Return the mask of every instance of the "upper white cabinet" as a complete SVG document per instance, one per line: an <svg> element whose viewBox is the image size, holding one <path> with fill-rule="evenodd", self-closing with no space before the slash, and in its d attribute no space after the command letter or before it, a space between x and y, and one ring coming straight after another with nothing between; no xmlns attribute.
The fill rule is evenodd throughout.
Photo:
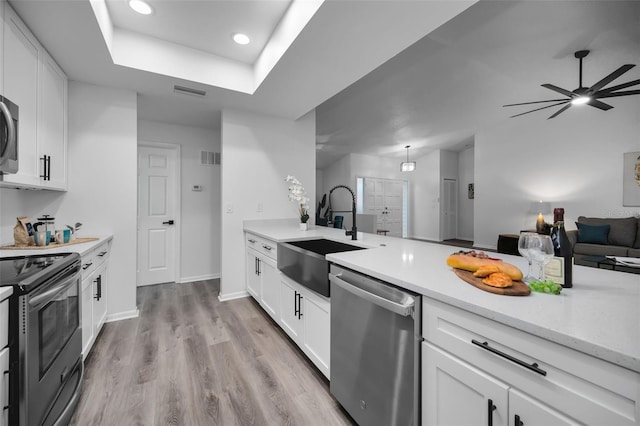
<svg viewBox="0 0 640 426"><path fill-rule="evenodd" d="M19 124L18 128L19 148L19 170L17 174L3 175L2 186L66 190L67 148L67 77L10 6L4 2L3 30L3 59L2 63L3 95L19 106Z"/></svg>

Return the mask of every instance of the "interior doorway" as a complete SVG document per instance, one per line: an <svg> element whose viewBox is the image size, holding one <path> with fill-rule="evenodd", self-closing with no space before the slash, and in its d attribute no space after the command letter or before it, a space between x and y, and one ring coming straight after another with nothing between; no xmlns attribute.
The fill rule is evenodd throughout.
<svg viewBox="0 0 640 426"><path fill-rule="evenodd" d="M141 286L169 282L174 282L179 274L177 242L179 235L180 214L179 203L180 197L179 172L180 145L141 143L138 146L138 272L137 286Z"/></svg>
<svg viewBox="0 0 640 426"><path fill-rule="evenodd" d="M443 178L442 182L441 197L441 230L441 240L457 239L457 222L458 184L456 179Z"/></svg>
<svg viewBox="0 0 640 426"><path fill-rule="evenodd" d="M407 213L408 193L407 189L408 183L403 180L375 178L357 178L357 183L358 193L362 192L362 197L358 196L358 202L362 204L360 211L365 214L376 215L376 232L395 237L407 237Z"/></svg>

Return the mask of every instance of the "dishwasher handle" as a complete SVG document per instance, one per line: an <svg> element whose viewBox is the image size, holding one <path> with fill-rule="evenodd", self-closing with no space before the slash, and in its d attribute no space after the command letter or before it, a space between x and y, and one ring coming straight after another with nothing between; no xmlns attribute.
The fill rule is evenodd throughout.
<svg viewBox="0 0 640 426"><path fill-rule="evenodd" d="M415 297L408 297L405 303L399 303L360 288L357 284L350 283L342 279L337 275L329 273L329 280L346 291L375 304L385 309L405 317L410 316L413 312L415 304Z"/></svg>

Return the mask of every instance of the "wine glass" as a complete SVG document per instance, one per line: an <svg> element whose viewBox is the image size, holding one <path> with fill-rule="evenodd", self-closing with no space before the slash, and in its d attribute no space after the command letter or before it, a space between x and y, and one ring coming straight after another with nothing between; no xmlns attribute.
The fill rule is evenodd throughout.
<svg viewBox="0 0 640 426"><path fill-rule="evenodd" d="M532 259L530 251L530 248L536 244L534 239L537 237L537 233L528 232L522 232L519 237L518 242L518 250L521 256L528 260L528 270L526 275L523 281L528 282L535 278L531 275L532 263Z"/></svg>
<svg viewBox="0 0 640 426"><path fill-rule="evenodd" d="M540 278L543 282L545 279L545 273L544 271L546 263L547 265L554 256L554 246L550 236L546 235L537 235L537 242L533 248L530 248L530 254L533 260L534 260L540 264Z"/></svg>

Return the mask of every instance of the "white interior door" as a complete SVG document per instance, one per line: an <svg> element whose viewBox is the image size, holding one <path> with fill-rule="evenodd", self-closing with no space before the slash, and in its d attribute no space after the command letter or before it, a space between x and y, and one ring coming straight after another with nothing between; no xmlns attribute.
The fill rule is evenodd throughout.
<svg viewBox="0 0 640 426"><path fill-rule="evenodd" d="M442 212L441 213L441 239L444 240L457 238L457 180L453 179L443 179L441 199Z"/></svg>
<svg viewBox="0 0 640 426"><path fill-rule="evenodd" d="M138 286L176 281L176 234L177 174L176 170L178 159L178 152L177 148L154 147L141 145L138 149Z"/></svg>
<svg viewBox="0 0 640 426"><path fill-rule="evenodd" d="M377 231L387 231L386 235L397 237L402 237L403 233L403 213L404 181L398 180L371 178L364 178L364 210L366 214L375 214L377 218Z"/></svg>

